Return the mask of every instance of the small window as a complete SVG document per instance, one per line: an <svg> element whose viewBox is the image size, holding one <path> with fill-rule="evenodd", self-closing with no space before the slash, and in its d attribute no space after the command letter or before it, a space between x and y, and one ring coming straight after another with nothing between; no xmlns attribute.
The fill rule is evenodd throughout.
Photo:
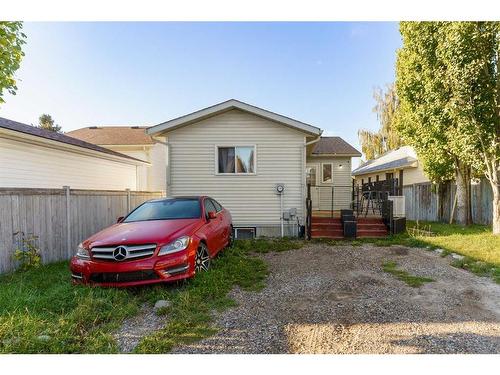
<svg viewBox="0 0 500 375"><path fill-rule="evenodd" d="M376 182L379 182L379 175L376 175Z"/></svg>
<svg viewBox="0 0 500 375"><path fill-rule="evenodd" d="M371 177L368 177L368 184L371 184Z"/></svg>
<svg viewBox="0 0 500 375"><path fill-rule="evenodd" d="M235 238L238 239L254 239L255 237L255 228L235 228Z"/></svg>
<svg viewBox="0 0 500 375"><path fill-rule="evenodd" d="M218 212L222 211L222 207L216 200L212 199L211 200L212 203L216 209L217 213Z"/></svg>
<svg viewBox="0 0 500 375"><path fill-rule="evenodd" d="M235 147L218 147L217 156L218 154L218 173L222 173L227 174L231 173L236 174L251 174L255 173L255 146L237 146Z"/></svg>
<svg viewBox="0 0 500 375"><path fill-rule="evenodd" d="M332 183L332 164L330 163L326 164L323 164L322 167L322 182L325 183Z"/></svg>

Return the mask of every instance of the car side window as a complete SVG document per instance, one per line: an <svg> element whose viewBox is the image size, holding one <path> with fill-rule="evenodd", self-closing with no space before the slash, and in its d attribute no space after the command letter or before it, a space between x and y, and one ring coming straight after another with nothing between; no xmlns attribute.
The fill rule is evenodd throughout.
<svg viewBox="0 0 500 375"><path fill-rule="evenodd" d="M222 211L222 207L216 200L212 199L211 200L213 204L216 209L217 213L218 212Z"/></svg>
<svg viewBox="0 0 500 375"><path fill-rule="evenodd" d="M205 213L205 214L208 219L208 212L214 211L215 212L217 211L214 205L210 199L205 199L204 203Z"/></svg>

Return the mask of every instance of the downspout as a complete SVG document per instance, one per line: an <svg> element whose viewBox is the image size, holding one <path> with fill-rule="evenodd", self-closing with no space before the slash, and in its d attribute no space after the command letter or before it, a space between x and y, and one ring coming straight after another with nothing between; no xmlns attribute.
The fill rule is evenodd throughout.
<svg viewBox="0 0 500 375"><path fill-rule="evenodd" d="M321 135L323 131L321 129L321 131L317 138L309 142L304 142L302 156L303 159L304 157L303 164L303 168L304 168L303 172L306 172L305 171L307 167L307 146L316 143L321 139ZM306 184L306 178L305 173L303 174L302 187L302 210L303 222L305 226L306 224L306 209L305 200L306 194L305 195ZM304 140L306 139L304 136Z"/></svg>
<svg viewBox="0 0 500 375"><path fill-rule="evenodd" d="M157 143L164 145L166 148L166 171L165 169L166 177L166 195L168 196L170 193L171 180L170 171L170 143L168 142L168 137L164 137L167 139L167 141L165 142L152 135L152 139Z"/></svg>

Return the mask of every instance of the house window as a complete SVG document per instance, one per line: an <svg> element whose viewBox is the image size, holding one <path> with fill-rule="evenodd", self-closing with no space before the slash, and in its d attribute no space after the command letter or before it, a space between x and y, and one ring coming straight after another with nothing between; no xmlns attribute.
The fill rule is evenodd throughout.
<svg viewBox="0 0 500 375"><path fill-rule="evenodd" d="M330 163L326 163L328 164L322 164L322 182L325 183L332 183L332 164Z"/></svg>
<svg viewBox="0 0 500 375"><path fill-rule="evenodd" d="M255 174L255 146L236 146L234 147L217 147L218 167L218 173L225 174Z"/></svg>

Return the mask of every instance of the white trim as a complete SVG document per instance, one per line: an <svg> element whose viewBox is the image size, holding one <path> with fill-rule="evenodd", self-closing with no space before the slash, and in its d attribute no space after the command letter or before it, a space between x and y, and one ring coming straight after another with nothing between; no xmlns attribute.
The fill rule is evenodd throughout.
<svg viewBox="0 0 500 375"><path fill-rule="evenodd" d="M333 166L333 162L328 162L326 163L321 163L321 184L325 184L330 185L328 184L333 184L333 172L334 168ZM326 182L324 181L323 170L323 166L326 165L330 165L331 167L331 180L330 182Z"/></svg>
<svg viewBox="0 0 500 375"><path fill-rule="evenodd" d="M208 118L233 109L237 109L248 112L306 133L314 135L321 135L322 131L321 129L305 123L251 105L234 99L232 99L200 110L153 126L146 129L146 134L151 135L173 130L180 127Z"/></svg>
<svg viewBox="0 0 500 375"><path fill-rule="evenodd" d="M257 144L216 144L215 147L215 166L214 171L216 176L257 176ZM254 153L254 172L250 173L241 173L236 172L236 149L235 152L235 173L222 173L218 172L218 148L235 148L239 147L253 147Z"/></svg>

